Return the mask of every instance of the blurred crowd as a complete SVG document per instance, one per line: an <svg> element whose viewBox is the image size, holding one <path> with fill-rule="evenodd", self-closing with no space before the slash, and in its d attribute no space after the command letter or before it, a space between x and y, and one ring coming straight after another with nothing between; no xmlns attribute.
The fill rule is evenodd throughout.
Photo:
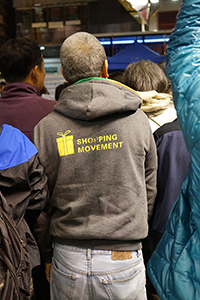
<svg viewBox="0 0 200 300"><path fill-rule="evenodd" d="M60 52L61 70L64 82L56 88L53 100L44 84L45 77L44 60L38 45L31 40L21 37L11 39L4 43L0 50L0 69L4 79L0 83L0 191L1 209L6 212L13 221L22 241L18 256L13 255L3 240L11 238L1 230L0 247L0 296L1 300L24 299L38 300L91 299L127 299L200 300L199 245L200 236L199 173L200 100L199 96L200 0L183 0L175 28L170 38L165 58L157 64L149 60L142 60L130 63L123 72L109 73L105 50L96 37L86 32L79 32L71 35L63 42ZM7 225L2 221L2 228Z"/></svg>

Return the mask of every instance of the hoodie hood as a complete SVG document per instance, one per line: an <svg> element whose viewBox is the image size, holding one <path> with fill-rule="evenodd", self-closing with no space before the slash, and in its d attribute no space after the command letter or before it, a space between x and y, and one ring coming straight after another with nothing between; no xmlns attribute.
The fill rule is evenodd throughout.
<svg viewBox="0 0 200 300"><path fill-rule="evenodd" d="M54 111L58 112L68 117L87 121L106 116L112 114L119 113L130 112L134 113L141 105L142 101L138 93L126 86L118 82L112 80L101 78L88 78L77 82L64 89L61 94L58 103L54 106Z"/></svg>

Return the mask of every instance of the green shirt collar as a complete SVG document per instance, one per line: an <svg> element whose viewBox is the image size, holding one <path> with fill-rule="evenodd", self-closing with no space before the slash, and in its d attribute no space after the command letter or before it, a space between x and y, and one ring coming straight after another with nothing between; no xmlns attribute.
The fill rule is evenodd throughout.
<svg viewBox="0 0 200 300"><path fill-rule="evenodd" d="M87 81L96 80L103 80L101 79L106 80L108 80L106 78L98 77L91 77L89 78L85 78L78 81L74 83L74 84Z"/></svg>

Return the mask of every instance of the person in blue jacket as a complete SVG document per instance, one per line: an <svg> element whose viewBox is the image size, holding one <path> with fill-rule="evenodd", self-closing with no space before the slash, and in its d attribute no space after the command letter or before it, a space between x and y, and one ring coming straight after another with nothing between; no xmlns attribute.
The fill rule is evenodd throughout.
<svg viewBox="0 0 200 300"><path fill-rule="evenodd" d="M9 213L10 213L24 240L28 254L28 260L31 268L23 268L24 277L20 272L19 277L20 296L20 300L29 299L30 294L31 274L32 269L32 276L37 266L40 265L40 256L39 249L43 256L51 258L51 241L47 232L47 228L43 226L44 224L38 216L43 213L43 219L47 219L47 209L49 205L49 192L47 182L47 176L45 175L43 167L40 162L37 149L33 143L18 129L8 124L3 124L0 128L0 191L6 200L10 209ZM12 295L8 294L6 299L12 299ZM0 289L3 290L4 285L1 281ZM47 244L50 246L48 250Z"/></svg>
<svg viewBox="0 0 200 300"><path fill-rule="evenodd" d="M183 0L174 31L170 38L166 54L168 76L172 86L173 97L179 121L184 137L187 149L190 154L191 161L188 174L182 186L181 193L176 202L171 213L166 230L161 240L149 261L148 266L148 272L151 280L161 300L196 300L200 299L200 214L200 110L200 8L200 0Z"/></svg>

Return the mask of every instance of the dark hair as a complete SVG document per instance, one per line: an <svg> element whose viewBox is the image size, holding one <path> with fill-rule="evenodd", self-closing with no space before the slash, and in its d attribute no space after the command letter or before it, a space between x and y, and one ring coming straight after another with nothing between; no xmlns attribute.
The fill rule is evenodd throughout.
<svg viewBox="0 0 200 300"><path fill-rule="evenodd" d="M154 63L149 60L142 60L140 61L135 63L131 63L126 69L124 73L124 83L130 87L138 91L149 91L154 90L160 93L164 93L168 91L168 82L167 78L164 73L157 64Z"/></svg>
<svg viewBox="0 0 200 300"><path fill-rule="evenodd" d="M7 85L6 84L6 82L5 81L1 81L0 83L0 87Z"/></svg>
<svg viewBox="0 0 200 300"><path fill-rule="evenodd" d="M118 71L114 72L109 74L109 79L110 79L123 83L124 75L122 72Z"/></svg>
<svg viewBox="0 0 200 300"><path fill-rule="evenodd" d="M0 50L0 69L6 82L20 82L26 79L32 68L37 65L40 69L42 65L43 59L39 46L35 42L25 38L18 37L13 39L9 39L8 41L3 44Z"/></svg>
<svg viewBox="0 0 200 300"><path fill-rule="evenodd" d="M159 62L158 65L162 71L163 71L166 76L167 76L167 73L166 60L163 60ZM168 93L172 92L171 91L171 83L167 78L168 82Z"/></svg>
<svg viewBox="0 0 200 300"><path fill-rule="evenodd" d="M59 99L60 94L62 91L64 89L70 85L70 83L66 82L64 82L64 83L57 86L55 90L55 100L58 101Z"/></svg>
<svg viewBox="0 0 200 300"><path fill-rule="evenodd" d="M159 62L158 65L165 74L167 77L167 71L166 64L166 60L163 60Z"/></svg>
<svg viewBox="0 0 200 300"><path fill-rule="evenodd" d="M44 94L49 94L49 93L46 87L45 86L44 84L42 88L40 91L40 96L42 96Z"/></svg>

